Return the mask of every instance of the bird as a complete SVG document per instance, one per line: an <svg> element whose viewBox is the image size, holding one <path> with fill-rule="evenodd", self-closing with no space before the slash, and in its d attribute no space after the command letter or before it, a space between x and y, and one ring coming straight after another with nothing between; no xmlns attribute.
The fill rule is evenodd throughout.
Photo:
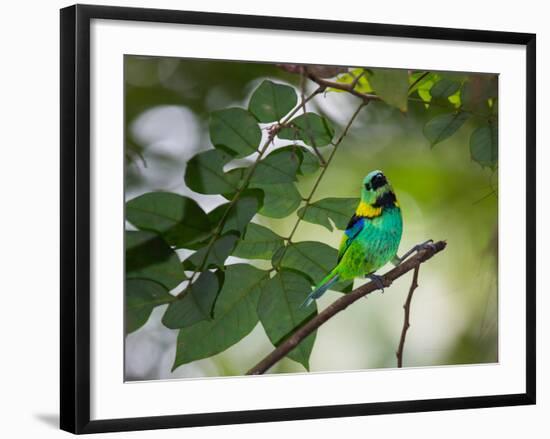
<svg viewBox="0 0 550 439"><path fill-rule="evenodd" d="M357 277L364 276L376 282L378 287L383 290L382 278L374 272L389 262L400 261L397 252L402 237L403 223L401 209L393 188L381 170L374 170L363 179L362 184L360 201L346 228L339 247L337 265L325 276L308 296L301 306L306 307L321 296L336 283L340 281L352 280Z"/></svg>

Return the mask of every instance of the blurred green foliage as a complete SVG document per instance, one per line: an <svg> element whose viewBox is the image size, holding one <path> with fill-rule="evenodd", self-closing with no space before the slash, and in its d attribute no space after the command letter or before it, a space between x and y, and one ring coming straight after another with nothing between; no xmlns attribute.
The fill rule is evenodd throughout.
<svg viewBox="0 0 550 439"><path fill-rule="evenodd" d="M135 379L242 374L316 311L297 308L312 286L334 266L340 235L354 209L363 176L373 169L383 169L395 188L404 214L405 230L400 253L428 238L448 240L448 250L421 268L420 287L412 304L411 325L405 349L405 365L416 366L493 362L498 360L497 277L498 207L497 199L498 131L498 83L496 75L361 68L335 69L332 81L378 97L362 110L321 180L317 148L325 156L335 134L340 133L359 102L357 97L331 87L298 109L300 97L311 93L317 85L288 68L267 64L125 56L125 107L127 256L126 310L127 332L127 379ZM311 370L358 369L395 366L394 354L402 321L402 305L409 284L405 278L383 294L354 305L327 323L272 369L272 373ZM139 356L139 343L146 343L148 333L157 333L174 370L151 363L148 371L135 374L132 363L153 361ZM298 111L275 132L277 149L269 149L257 164L253 163L275 122L280 121L295 107ZM340 285L317 304L322 308L353 285ZM304 199L318 183L311 208L303 209ZM292 243L284 240L302 218ZM177 366L193 363L195 370Z"/></svg>

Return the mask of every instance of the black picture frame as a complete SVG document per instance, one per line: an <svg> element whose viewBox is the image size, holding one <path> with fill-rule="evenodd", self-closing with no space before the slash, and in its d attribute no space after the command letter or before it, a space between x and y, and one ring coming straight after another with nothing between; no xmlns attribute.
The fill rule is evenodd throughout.
<svg viewBox="0 0 550 439"><path fill-rule="evenodd" d="M75 5L61 10L60 31L61 129L61 274L60 425L62 429L76 434L151 429L338 417L536 404L535 236L536 80L536 38L535 34L351 22L291 18L118 7ZM526 216L527 220L526 243L526 362L525 393L500 395L292 408L214 413L188 414L119 419L90 420L90 143L90 22L94 19L121 20L315 32L494 43L521 45L526 46L526 127L527 165Z"/></svg>

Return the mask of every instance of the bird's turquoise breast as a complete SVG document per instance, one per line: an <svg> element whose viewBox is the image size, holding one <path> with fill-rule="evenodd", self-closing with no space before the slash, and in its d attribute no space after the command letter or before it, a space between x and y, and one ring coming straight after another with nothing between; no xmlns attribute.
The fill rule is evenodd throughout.
<svg viewBox="0 0 550 439"><path fill-rule="evenodd" d="M396 255L401 238L402 232L402 219L400 207L385 208L382 214L371 219L365 219L363 227L348 249L345 253L339 265L339 273L341 279L352 279L356 277L371 273L380 268L388 262Z"/></svg>

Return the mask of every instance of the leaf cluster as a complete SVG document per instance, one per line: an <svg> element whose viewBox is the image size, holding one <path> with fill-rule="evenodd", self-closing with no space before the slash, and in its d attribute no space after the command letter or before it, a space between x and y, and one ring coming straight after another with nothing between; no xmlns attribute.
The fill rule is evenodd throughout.
<svg viewBox="0 0 550 439"><path fill-rule="evenodd" d="M245 337L259 322L275 347L285 340L297 327L317 313L315 306L304 309L299 307L313 287L336 262L338 252L329 246L316 242L292 243L261 224L262 217L283 218L295 212L304 202L295 185L300 176L317 172L321 165L311 148L324 148L332 142L334 130L327 118L312 112L298 113L298 98L294 87L266 80L259 85L250 98L248 108L226 108L211 113L209 131L212 147L195 155L187 164L184 179L190 189L200 194L221 194L227 201L208 213L190 197L168 192L149 192L126 202L126 219L136 230L126 231L126 332L131 333L146 323L154 307L168 304L161 321L165 326L179 331L174 367L220 353ZM310 212L302 216L303 208L297 213L303 220L325 225L330 217L338 227L345 228L343 219L354 211L351 203L335 204L330 199L313 204ZM307 368L315 338L313 334L287 355ZM274 137L290 141L287 146L267 149ZM261 259L271 261L272 269L258 269L252 261ZM185 249L191 252L182 262L178 257L176 250ZM249 262L227 264L230 255Z"/></svg>
<svg viewBox="0 0 550 439"><path fill-rule="evenodd" d="M304 309L299 307L310 292L337 263L337 250L323 243L314 241L295 242L289 237L280 236L261 223L267 218L285 218L296 213L298 220L320 225L330 230L344 230L358 203L358 198L326 198L315 201L301 196L295 184L303 176L317 173L320 180L327 164L319 159L324 148L333 143L335 131L330 120L298 103L296 90L288 85L265 80L252 93L247 108L224 108L211 113L209 123L210 147L198 153L188 161L183 177L189 189L199 194L224 196L225 202L208 212L190 197L168 192L149 192L126 202L126 221L133 227L125 233L126 249L125 326L127 334L135 331L146 323L155 307L165 305L162 322L166 327L178 331L177 346L173 369L190 362L218 354L242 340L260 323L274 347L280 345L302 324L317 314L316 305ZM489 75L465 75L386 69L361 69L340 73L330 90L341 91L337 84L345 84L361 95L378 100L405 113L414 101L428 109L431 115L424 127L424 134L432 147L445 141L469 121L473 126L469 144L472 159L481 165L495 169L498 159L498 125L497 78ZM317 333L313 333L288 353L288 357L307 368ZM336 284L335 291L351 291L352 283ZM270 261L271 269L259 269L256 260ZM283 141L283 147L271 147L276 138ZM239 263L230 263L229 257L241 258ZM180 250L186 250L184 261L179 258Z"/></svg>
<svg viewBox="0 0 550 439"><path fill-rule="evenodd" d="M471 159L484 167L495 169L498 161L498 75L480 74L439 73L424 71L409 72L401 69L357 68L341 75L336 79L337 83L352 85L355 91L378 98L387 104L405 113L410 103L418 102L435 113L425 124L423 132L432 147L448 139L469 121L473 127L469 142ZM335 91L342 91L341 89L331 88Z"/></svg>

